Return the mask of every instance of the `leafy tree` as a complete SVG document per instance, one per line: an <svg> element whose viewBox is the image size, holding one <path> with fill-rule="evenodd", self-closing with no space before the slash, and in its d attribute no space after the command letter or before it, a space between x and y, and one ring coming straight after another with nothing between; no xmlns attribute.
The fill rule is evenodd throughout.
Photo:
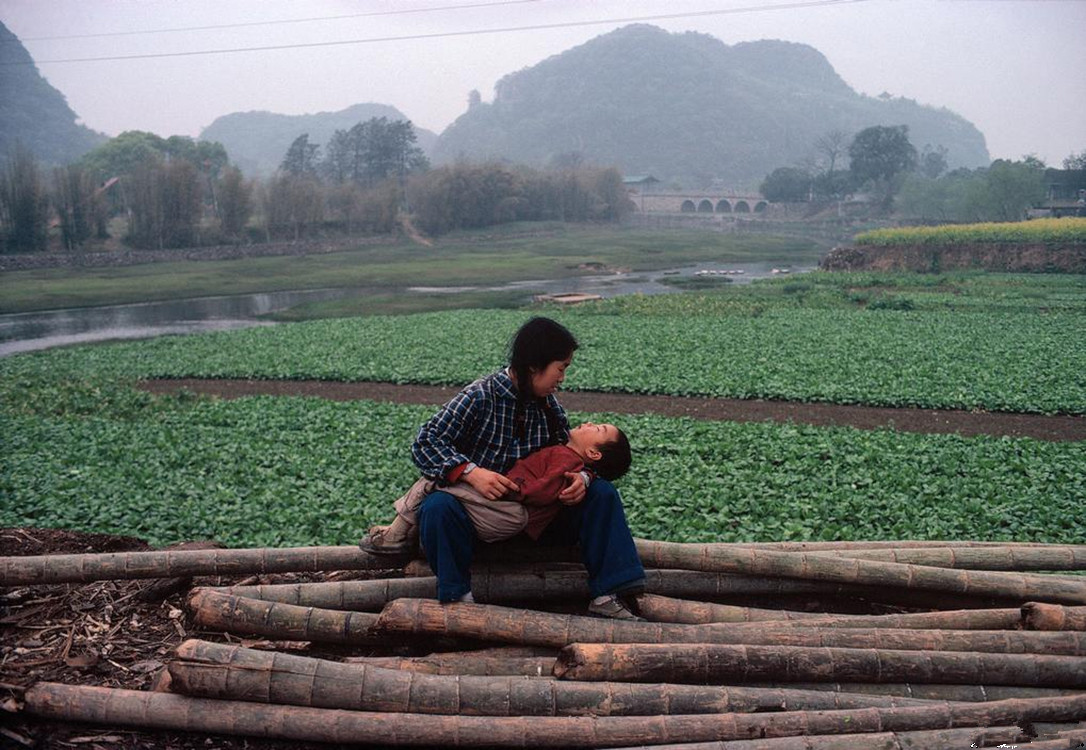
<svg viewBox="0 0 1086 750"><path fill-rule="evenodd" d="M143 163L131 176L129 241L137 247L158 249L186 247L197 244L197 232L201 211L201 181L198 171L190 162L180 159L175 161L153 160Z"/></svg>
<svg viewBox="0 0 1086 750"><path fill-rule="evenodd" d="M804 170L793 167L781 167L770 173L760 186L760 191L767 200L774 202L800 202L809 200L812 184L812 179L809 173Z"/></svg>
<svg viewBox="0 0 1086 750"><path fill-rule="evenodd" d="M993 219L1000 221L1017 221L1025 218L1027 210L1036 203L1044 199L1045 194L1043 162L1041 167L1036 166L1037 162L1027 159L1019 163L997 159L987 171L986 178L989 208Z"/></svg>
<svg viewBox="0 0 1086 750"><path fill-rule="evenodd" d="M335 131L325 148L325 157L321 165L321 175L332 184L339 185L351 179L354 163L354 149L349 131L340 129Z"/></svg>
<svg viewBox="0 0 1086 750"><path fill-rule="evenodd" d="M8 156L6 162L0 170L0 246L4 251L13 253L42 251L47 248L48 234L48 197L41 171L34 155L26 147L18 146Z"/></svg>
<svg viewBox="0 0 1086 750"><path fill-rule="evenodd" d="M245 180L240 170L235 167L227 167L220 176L217 192L217 205L221 228L225 235L232 238L240 237L243 232L252 212L252 202L253 184Z"/></svg>
<svg viewBox="0 0 1086 750"><path fill-rule="evenodd" d="M141 131L126 131L84 155L81 164L97 176L100 181L116 176L131 175L142 165L150 161L160 159L167 153L166 141L153 133Z"/></svg>
<svg viewBox="0 0 1086 750"><path fill-rule="evenodd" d="M95 183L88 170L77 164L55 168L53 172L52 202L60 224L62 241L66 249L74 250L82 246L104 222L104 206L100 196L97 192Z"/></svg>
<svg viewBox="0 0 1086 750"><path fill-rule="evenodd" d="M1086 150L1085 150L1078 154L1073 152L1063 160L1062 165L1065 170L1086 170Z"/></svg>
<svg viewBox="0 0 1086 750"><path fill-rule="evenodd" d="M840 201L850 193L852 186L851 175L846 171L838 171L833 173L827 172L820 174L813 178L811 186L813 195L820 200Z"/></svg>
<svg viewBox="0 0 1086 750"><path fill-rule="evenodd" d="M917 167L920 174L930 179L935 179L942 175L947 169L948 165L947 156L948 151L944 146L940 146L933 148L930 144L926 144L919 158Z"/></svg>
<svg viewBox="0 0 1086 750"><path fill-rule="evenodd" d="M308 134L302 134L293 141L280 165L280 170L285 173L296 177L307 176L312 177L317 174L317 163L319 152L319 145L309 143Z"/></svg>
<svg viewBox="0 0 1086 750"><path fill-rule="evenodd" d="M901 177L915 167L917 159L916 148L909 142L907 126L873 126L860 131L849 146L850 171L857 186L870 185L885 207L889 210L894 196L902 183Z"/></svg>
<svg viewBox="0 0 1086 750"><path fill-rule="evenodd" d="M429 165L424 153L416 144L417 137L411 123L407 121L391 121L384 117L378 117L359 124L357 137L360 141L361 167L359 176L363 183L371 186L390 177L404 177L408 174L426 170Z"/></svg>
<svg viewBox="0 0 1086 750"><path fill-rule="evenodd" d="M312 177L300 176L284 171L269 180L264 200L265 231L269 237L290 237L297 240L310 231L313 226L319 224L324 219L324 203L319 183Z"/></svg>

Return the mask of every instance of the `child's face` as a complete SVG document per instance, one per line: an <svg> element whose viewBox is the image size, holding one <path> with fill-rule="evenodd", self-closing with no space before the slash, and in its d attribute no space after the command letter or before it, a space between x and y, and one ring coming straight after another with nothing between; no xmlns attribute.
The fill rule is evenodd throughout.
<svg viewBox="0 0 1086 750"><path fill-rule="evenodd" d="M601 447L610 444L618 439L618 428L611 424L598 424L586 422L571 430L567 445L574 450L588 461L597 461L602 456Z"/></svg>
<svg viewBox="0 0 1086 750"><path fill-rule="evenodd" d="M572 359L571 355L563 360L552 361L543 369L531 368L531 383L533 394L538 398L544 398L555 393L564 380L566 369L570 366Z"/></svg>

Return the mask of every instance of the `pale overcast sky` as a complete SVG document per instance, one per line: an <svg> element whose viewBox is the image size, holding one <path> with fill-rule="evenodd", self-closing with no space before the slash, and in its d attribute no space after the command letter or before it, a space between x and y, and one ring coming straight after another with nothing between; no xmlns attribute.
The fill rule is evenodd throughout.
<svg viewBox="0 0 1086 750"><path fill-rule="evenodd" d="M0 0L0 20L24 42L43 74L64 96L86 125L111 135L130 129L195 136L218 116L238 111L261 110L290 114L340 110L358 102L393 104L419 126L439 132L466 110L468 92L476 88L488 102L497 79L641 18L669 31L699 31L731 44L763 38L807 43L822 52L845 81L859 92L875 96L883 92L958 112L984 132L992 158L1018 158L1031 153L1057 167L1068 154L1086 151L1086 0L490 0ZM288 49L76 62L47 61L315 44Z"/></svg>

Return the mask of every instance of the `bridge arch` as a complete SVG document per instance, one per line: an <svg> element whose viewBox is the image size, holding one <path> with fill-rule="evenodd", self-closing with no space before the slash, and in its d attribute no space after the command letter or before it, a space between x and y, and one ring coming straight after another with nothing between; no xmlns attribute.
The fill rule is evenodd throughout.
<svg viewBox="0 0 1086 750"><path fill-rule="evenodd" d="M695 212L696 208L692 200L687 199L683 201L680 208L681 212Z"/></svg>
<svg viewBox="0 0 1086 750"><path fill-rule="evenodd" d="M721 199L716 206L716 213L731 213L732 209L730 202L726 199Z"/></svg>
<svg viewBox="0 0 1086 750"><path fill-rule="evenodd" d="M702 199L697 207L697 213L713 213L713 206L712 202L707 199Z"/></svg>
<svg viewBox="0 0 1086 750"><path fill-rule="evenodd" d="M767 210L768 206L768 201L760 201L754 205L754 213L763 213Z"/></svg>
<svg viewBox="0 0 1086 750"><path fill-rule="evenodd" d="M749 204L744 200L740 200L735 203L734 209L734 213L750 213L751 210Z"/></svg>

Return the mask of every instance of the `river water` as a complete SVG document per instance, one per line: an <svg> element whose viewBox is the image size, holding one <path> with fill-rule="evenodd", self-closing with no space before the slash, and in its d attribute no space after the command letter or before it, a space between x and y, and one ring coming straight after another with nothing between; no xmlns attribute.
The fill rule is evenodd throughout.
<svg viewBox="0 0 1086 750"><path fill-rule="evenodd" d="M72 344L121 339L129 339L233 329L275 324L260 317L304 303L365 295L374 291L369 289L319 289L183 299L169 301L0 315L0 356ZM611 297L629 294L676 293L676 288L660 282L667 277L692 277L699 273L718 274L739 283L775 276L774 269L786 269L793 274L813 270L813 265L790 266L768 263L709 263L650 272L622 273L548 280L528 280L493 286L463 287L411 287L406 293L457 293L467 291L524 291L526 299L530 293L583 293Z"/></svg>

